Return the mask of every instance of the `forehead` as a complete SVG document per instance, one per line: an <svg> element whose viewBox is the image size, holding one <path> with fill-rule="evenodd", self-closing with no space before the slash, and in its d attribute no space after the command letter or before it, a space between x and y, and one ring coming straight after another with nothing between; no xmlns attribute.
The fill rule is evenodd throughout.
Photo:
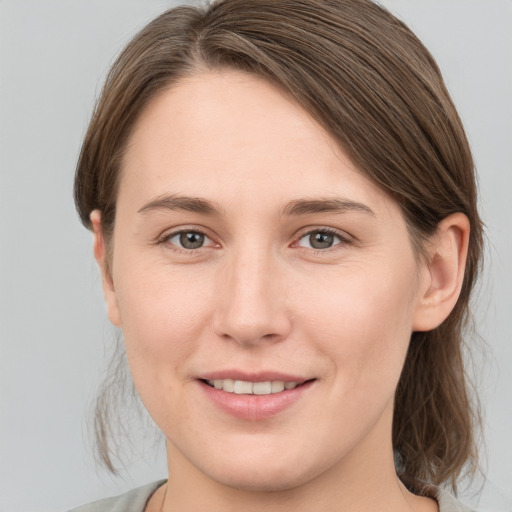
<svg viewBox="0 0 512 512"><path fill-rule="evenodd" d="M284 202L293 196L330 195L344 194L354 200L369 202L390 201L380 189L358 171L327 132L302 108L284 92L261 78L239 71L216 71L192 75L161 91L149 102L134 126L123 161L120 191L120 200L129 189L147 197L165 193L184 193L209 197L217 201L236 199L245 206L258 194L260 202L265 198Z"/></svg>

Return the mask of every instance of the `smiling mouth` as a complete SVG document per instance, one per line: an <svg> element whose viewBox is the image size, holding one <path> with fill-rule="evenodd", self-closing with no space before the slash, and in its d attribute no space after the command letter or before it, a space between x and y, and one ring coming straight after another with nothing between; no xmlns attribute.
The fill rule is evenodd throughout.
<svg viewBox="0 0 512 512"><path fill-rule="evenodd" d="M311 382L311 380L300 382L273 381L255 382L230 379L216 379L214 380L201 380L206 384L218 390L241 395L267 395L280 393L286 390L291 390L303 385L307 382Z"/></svg>

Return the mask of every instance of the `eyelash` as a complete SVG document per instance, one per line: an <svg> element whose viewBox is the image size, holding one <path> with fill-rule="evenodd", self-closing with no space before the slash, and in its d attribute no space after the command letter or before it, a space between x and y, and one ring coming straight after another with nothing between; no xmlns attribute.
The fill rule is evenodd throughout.
<svg viewBox="0 0 512 512"><path fill-rule="evenodd" d="M193 229L181 229L164 235L157 240L158 245L163 244L167 245L169 249L177 253L188 254L198 253L203 249L208 248L203 246L194 249L189 249L182 247L170 242L171 239L177 236L184 234L198 234L213 242L209 236L203 231L199 229L195 228Z"/></svg>
<svg viewBox="0 0 512 512"><path fill-rule="evenodd" d="M314 252L314 254L321 254L334 250L341 245L346 245L350 244L350 239L345 235L335 229L327 227L319 227L321 228L316 228L303 233L298 237L297 242L294 242L294 245L299 243L303 239L316 233L331 235L339 240L339 242L334 244L330 247L322 249L317 249L312 247L308 248L299 245L297 246Z"/></svg>
<svg viewBox="0 0 512 512"><path fill-rule="evenodd" d="M345 235L335 229L327 227L320 227L302 233L291 246L294 247L300 247L316 254L323 254L334 249L340 245L347 245L351 243L350 239ZM202 246L195 249L189 249L182 247L170 242L171 239L182 234L198 234L213 242L209 236L202 230L196 228L192 229L181 229L164 235L157 240L157 245L165 244L173 251L178 253L187 254L197 253L209 247ZM318 249L311 247L308 248L298 245L301 240L316 233L331 235L339 240L339 242L334 244L330 247L322 249Z"/></svg>

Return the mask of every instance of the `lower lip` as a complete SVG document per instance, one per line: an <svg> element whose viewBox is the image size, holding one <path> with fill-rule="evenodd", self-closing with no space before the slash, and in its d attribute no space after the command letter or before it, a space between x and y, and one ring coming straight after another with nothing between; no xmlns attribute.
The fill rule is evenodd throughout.
<svg viewBox="0 0 512 512"><path fill-rule="evenodd" d="M293 389L287 390L277 393L262 395L236 394L214 388L202 381L198 381L204 392L211 401L223 411L231 415L240 419L255 421L262 420L275 416L289 407L299 400L312 386L315 381L311 380Z"/></svg>

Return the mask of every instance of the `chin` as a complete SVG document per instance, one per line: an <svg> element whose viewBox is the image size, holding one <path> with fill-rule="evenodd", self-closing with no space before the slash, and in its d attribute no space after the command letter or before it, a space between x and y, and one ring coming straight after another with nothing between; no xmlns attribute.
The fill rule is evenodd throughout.
<svg viewBox="0 0 512 512"><path fill-rule="evenodd" d="M263 475L260 467L257 472L248 471L242 475L240 474L234 475L230 470L229 474L224 474L210 475L210 477L225 486L242 491L263 493L268 492L279 492L288 491L303 485L312 479L310 475L296 473L290 474L290 471L270 472L266 472Z"/></svg>
<svg viewBox="0 0 512 512"><path fill-rule="evenodd" d="M243 491L256 492L279 492L291 490L301 486L313 480L329 468L306 464L310 458L301 453L293 457L283 457L279 450L275 450L272 457L257 456L244 458L240 457L221 460L217 457L214 463L200 469L211 479L225 486Z"/></svg>

